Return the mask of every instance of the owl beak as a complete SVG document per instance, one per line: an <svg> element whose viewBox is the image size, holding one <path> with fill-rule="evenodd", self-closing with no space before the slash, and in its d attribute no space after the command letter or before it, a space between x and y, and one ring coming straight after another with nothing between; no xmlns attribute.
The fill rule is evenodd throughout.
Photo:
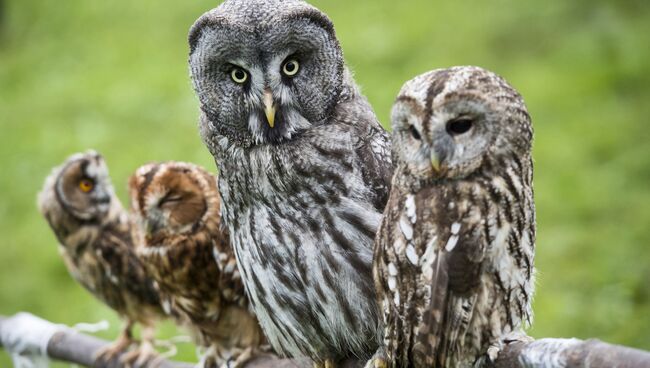
<svg viewBox="0 0 650 368"><path fill-rule="evenodd" d="M151 221L147 221L145 225L145 232L146 236L151 236L152 234L155 230L154 226Z"/></svg>
<svg viewBox="0 0 650 368"><path fill-rule="evenodd" d="M145 232L146 236L151 236L161 228L160 224L156 221L151 220L147 220L145 224Z"/></svg>
<svg viewBox="0 0 650 368"><path fill-rule="evenodd" d="M275 114L276 110L274 105L272 92L268 89L269 88L265 89L263 98L265 114L268 123L271 128L274 128Z"/></svg>
<svg viewBox="0 0 650 368"><path fill-rule="evenodd" d="M432 150L430 156L431 165L433 169L437 172L441 171L440 170L440 160L435 150Z"/></svg>

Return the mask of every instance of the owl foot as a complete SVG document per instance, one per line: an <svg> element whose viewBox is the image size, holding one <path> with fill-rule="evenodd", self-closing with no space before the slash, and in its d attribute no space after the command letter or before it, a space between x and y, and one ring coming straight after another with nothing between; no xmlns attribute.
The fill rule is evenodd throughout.
<svg viewBox="0 0 650 368"><path fill-rule="evenodd" d="M221 358L221 354L220 350L218 346L211 346L203 353L199 362L196 366L196 368L222 368L228 362Z"/></svg>
<svg viewBox="0 0 650 368"><path fill-rule="evenodd" d="M135 368L140 367L155 368L159 367L163 359L158 353L151 342L144 340L138 348L125 354L120 358L120 362L126 367L133 367Z"/></svg>
<svg viewBox="0 0 650 368"><path fill-rule="evenodd" d="M515 332L511 332L504 335L498 340L489 346L486 352L483 356L478 359L474 365L475 368L488 367L494 364L496 361L500 352L502 351L505 346L514 342L531 342L535 340L531 337L530 337L523 332L519 331Z"/></svg>
<svg viewBox="0 0 650 368"><path fill-rule="evenodd" d="M94 356L95 362L95 367L101 367L107 365L115 360L129 348L133 342L130 334L125 334L123 333L112 343L105 347L97 351Z"/></svg>
<svg viewBox="0 0 650 368"><path fill-rule="evenodd" d="M313 368L336 368L336 364L335 364L334 360L330 359L325 359L325 361L321 363L318 363L314 362L313 364Z"/></svg>
<svg viewBox="0 0 650 368"><path fill-rule="evenodd" d="M385 353L383 349L384 348L379 348L372 358L368 361L364 367L365 368L388 368L388 361Z"/></svg>
<svg viewBox="0 0 650 368"><path fill-rule="evenodd" d="M249 347L245 349L237 349L229 352L231 357L226 358L224 363L219 368L239 368L245 366L243 365L255 356L253 347Z"/></svg>
<svg viewBox="0 0 650 368"><path fill-rule="evenodd" d="M194 367L197 368L217 368L219 367L214 356L211 356L203 355L200 360L199 363Z"/></svg>
<svg viewBox="0 0 650 368"><path fill-rule="evenodd" d="M368 361L364 367L365 368L388 368L388 364L386 360L382 358L374 358L374 357Z"/></svg>

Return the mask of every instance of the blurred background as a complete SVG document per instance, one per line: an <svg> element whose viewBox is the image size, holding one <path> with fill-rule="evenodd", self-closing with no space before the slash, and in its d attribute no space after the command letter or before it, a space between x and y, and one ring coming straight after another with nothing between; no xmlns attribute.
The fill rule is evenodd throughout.
<svg viewBox="0 0 650 368"><path fill-rule="evenodd" d="M348 63L384 125L388 127L390 106L403 82L429 69L473 63L496 71L512 83L525 96L535 127L535 189L538 217L536 318L532 336L592 338L650 350L650 129L645 126L650 115L650 3L644 0L608 1L581 0L519 1L513 0L444 2L427 0L400 1L382 0L312 1L333 19ZM188 76L186 33L197 16L219 3L214 1L115 0L108 2L80 0L0 0L0 269L0 316L26 310L55 322L70 324L108 319L112 327L99 335L109 338L116 336L119 324L114 314L72 281L58 255L55 238L36 210L35 197L50 169L73 152L94 148L105 155L119 196L126 202L126 179L140 164L155 160L188 160L215 170L212 158L201 142L196 127L198 107ZM194 360L194 348L186 343L177 359ZM168 322L159 334L161 338L178 334ZM0 349L0 367L10 366L9 356Z"/></svg>

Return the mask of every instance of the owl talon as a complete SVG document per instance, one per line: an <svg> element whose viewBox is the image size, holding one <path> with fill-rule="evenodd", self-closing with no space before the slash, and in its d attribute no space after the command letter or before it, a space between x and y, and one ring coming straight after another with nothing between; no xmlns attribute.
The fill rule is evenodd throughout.
<svg viewBox="0 0 650 368"><path fill-rule="evenodd" d="M383 348L379 348L372 358L368 361L364 367L365 368L388 368L388 362L385 354Z"/></svg>
<svg viewBox="0 0 650 368"><path fill-rule="evenodd" d="M501 337L501 342L505 345L515 342L522 342L526 343L533 342L534 340L535 339L527 335L523 332L522 331L518 331L516 332L512 332L505 335Z"/></svg>
<svg viewBox="0 0 650 368"><path fill-rule="evenodd" d="M365 368L388 368L388 364L386 360L381 358L373 358L368 361L364 367Z"/></svg>
<svg viewBox="0 0 650 368"><path fill-rule="evenodd" d="M143 367L154 368L159 367L163 359L157 352L153 346L150 342L144 341L138 348L123 355L120 359L120 363L121 363L128 367Z"/></svg>
<svg viewBox="0 0 650 368"><path fill-rule="evenodd" d="M320 363L314 362L313 364L313 368L335 368L336 366L335 362L331 359L326 359L324 362Z"/></svg>
<svg viewBox="0 0 650 368"><path fill-rule="evenodd" d="M477 368L481 367L490 366L495 363L500 353L506 345L510 344L514 342L531 342L535 340L519 330L518 332L512 332L504 335L496 342L489 346L484 356L478 359L474 366Z"/></svg>
<svg viewBox="0 0 650 368"><path fill-rule="evenodd" d="M133 341L129 333L123 332L114 342L103 348L97 351L94 356L95 362L95 366L103 366L117 359L121 354L125 353Z"/></svg>
<svg viewBox="0 0 650 368"><path fill-rule="evenodd" d="M222 368L238 368L243 367L245 363L249 361L254 355L254 349L251 347L235 352L231 352L232 355L228 358L226 362Z"/></svg>
<svg viewBox="0 0 650 368"><path fill-rule="evenodd" d="M196 368L223 368L222 364L217 362L220 361L219 356L216 350L216 347L212 346L206 350L203 354L199 362L196 366Z"/></svg>
<svg viewBox="0 0 650 368"><path fill-rule="evenodd" d="M486 355L487 355L487 359L489 363L494 363L498 357L499 353L500 353L501 349L500 347L492 346L488 348Z"/></svg>

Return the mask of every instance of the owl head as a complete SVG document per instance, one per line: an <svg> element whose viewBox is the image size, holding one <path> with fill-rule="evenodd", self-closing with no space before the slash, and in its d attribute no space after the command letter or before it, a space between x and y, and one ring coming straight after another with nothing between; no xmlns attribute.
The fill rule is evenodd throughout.
<svg viewBox="0 0 650 368"><path fill-rule="evenodd" d="M190 54L189 59L192 80L202 108L201 133L207 143L217 136L227 137L229 141L242 146L279 143L290 139L312 125L324 122L332 113L343 85L344 67L342 53L331 22L326 15L303 1L295 0L227 0L218 7L200 17L191 28L189 35Z"/></svg>
<svg viewBox="0 0 650 368"><path fill-rule="evenodd" d="M493 73L478 67L464 66L434 70L418 76L404 84L392 109L391 117L393 130L393 161L399 171L418 180L459 179L468 177L478 170L489 166L498 169L498 161L513 158L523 160L530 157L533 132L530 118L522 97L505 80Z"/></svg>
<svg viewBox="0 0 650 368"><path fill-rule="evenodd" d="M45 181L44 186L38 197L38 205L41 212L52 222L65 215L83 223L100 223L107 218L112 208L121 206L115 195L106 164L102 156L96 152L91 150L84 153L76 153L69 157L62 165L55 167Z"/></svg>
<svg viewBox="0 0 650 368"><path fill-rule="evenodd" d="M217 190L216 177L196 165L180 162L168 162L157 164L150 164L140 167L131 177L129 181L129 190L133 215L145 238L145 245L156 243L151 239L165 239L168 235L191 234L202 226L210 218L219 216L220 199Z"/></svg>

